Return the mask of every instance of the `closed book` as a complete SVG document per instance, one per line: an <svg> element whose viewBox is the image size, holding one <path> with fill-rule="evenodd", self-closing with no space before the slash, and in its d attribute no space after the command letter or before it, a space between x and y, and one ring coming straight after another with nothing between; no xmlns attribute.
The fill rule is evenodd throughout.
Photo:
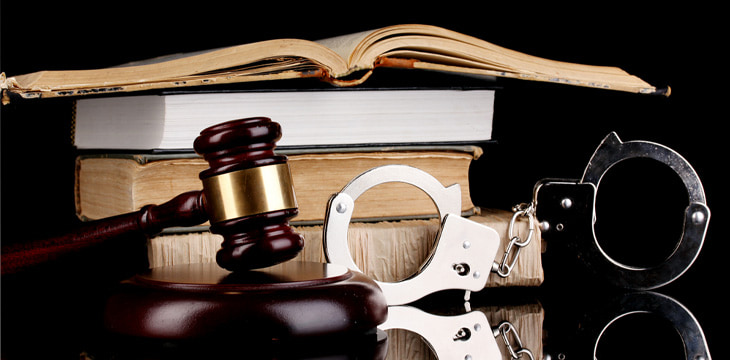
<svg viewBox="0 0 730 360"><path fill-rule="evenodd" d="M468 146L446 146L372 147L329 149L304 149L279 152L288 156L299 213L294 222L322 222L329 198L361 173L378 166L392 164L409 165L430 173L445 186L459 184L461 188L462 214L472 214L477 210L471 199L469 188L469 170L472 162L482 154L481 146L472 145ZM194 153L152 154L91 153L78 156L76 163L75 199L77 215L83 219L98 219L138 210L145 205L163 203L183 192L202 189L199 173L208 168L208 163ZM359 220L433 217L436 213L436 207L426 193L415 187L404 183L386 183L374 187L358 198L353 218Z"/></svg>
<svg viewBox="0 0 730 360"><path fill-rule="evenodd" d="M414 144L470 143L491 140L495 90L486 88L390 88L386 89L287 90L231 91L172 93L155 95L121 96L79 99L76 103L74 127L74 145L80 149L173 150L192 150L193 143L200 131L210 126L231 120L259 116L268 117L282 125L282 137L277 143L278 147L347 146L371 144L391 145Z"/></svg>
<svg viewBox="0 0 730 360"><path fill-rule="evenodd" d="M439 218L410 220L367 222L350 222L348 229L348 241L353 260L362 272L377 280L387 282L397 282L415 274L426 261L432 249L440 227ZM150 239L148 243L148 256L151 267L180 264L214 262L216 253L222 241L222 237L207 231L184 233L166 233ZM525 286L539 286L544 280L541 256L542 252L539 229L535 228L535 235L529 245L521 249L518 260L509 277L502 278L492 273L487 280L486 287ZM305 245L302 251L293 261L305 261L326 262L323 247L323 225L295 225L293 229L304 237ZM479 215L468 216L468 219L492 228L499 234L501 243L495 261L499 261L509 242L508 228L512 215L509 211L490 209L483 209ZM516 221L515 235L526 239L529 227L529 222L521 218Z"/></svg>

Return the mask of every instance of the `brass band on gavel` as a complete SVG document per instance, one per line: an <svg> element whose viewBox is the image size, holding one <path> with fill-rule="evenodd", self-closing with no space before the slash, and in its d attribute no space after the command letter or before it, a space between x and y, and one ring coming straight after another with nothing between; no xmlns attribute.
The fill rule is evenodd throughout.
<svg viewBox="0 0 730 360"><path fill-rule="evenodd" d="M288 164L274 164L230 172L203 179L203 189L209 214L210 222L214 223L257 214L297 207L290 170Z"/></svg>

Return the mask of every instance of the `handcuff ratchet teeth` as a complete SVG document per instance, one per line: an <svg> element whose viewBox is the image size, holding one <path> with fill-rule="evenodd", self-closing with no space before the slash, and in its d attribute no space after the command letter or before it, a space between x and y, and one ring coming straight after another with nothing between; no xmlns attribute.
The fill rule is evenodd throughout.
<svg viewBox="0 0 730 360"><path fill-rule="evenodd" d="M643 290L653 289L667 284L675 280L691 267L702 247L710 218L710 211L706 204L704 190L697 174L688 162L674 150L660 144L646 141L632 141L622 142L615 132L606 136L591 158L580 180L545 179L537 183L534 189L534 197L539 220L545 224L543 234L546 238L563 238L573 249L584 264L593 272L619 287L630 289ZM595 202L598 189L602 178L611 167L622 161L633 158L646 158L655 160L666 165L680 177L689 195L689 204L685 210L683 229L681 238L671 254L658 265L646 266L630 266L615 260L602 249L596 236L595 226L596 220Z"/></svg>

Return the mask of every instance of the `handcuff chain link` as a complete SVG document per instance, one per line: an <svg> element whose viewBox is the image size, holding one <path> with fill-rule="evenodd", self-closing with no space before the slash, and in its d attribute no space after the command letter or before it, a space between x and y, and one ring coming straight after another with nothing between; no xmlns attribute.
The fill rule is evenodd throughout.
<svg viewBox="0 0 730 360"><path fill-rule="evenodd" d="M524 354L531 360L535 360L533 353L528 349L524 348L521 340L513 324L508 321L502 321L498 326L495 332L495 336L501 336L509 352L512 359L520 359ZM512 332L515 344L513 345L510 341L509 334Z"/></svg>
<svg viewBox="0 0 730 360"><path fill-rule="evenodd" d="M497 273L502 278L508 277L517 262L521 249L530 243L534 234L535 202L530 203L522 203L513 207L513 215L509 223L508 234L510 241L502 257L501 263L494 262L492 271ZM527 238L523 241L518 235L514 235L516 222L519 217L527 217L529 221Z"/></svg>

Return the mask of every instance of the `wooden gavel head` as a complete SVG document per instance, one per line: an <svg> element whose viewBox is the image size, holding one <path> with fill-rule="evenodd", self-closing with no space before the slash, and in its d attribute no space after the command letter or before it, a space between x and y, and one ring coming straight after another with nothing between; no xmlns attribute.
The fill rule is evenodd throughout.
<svg viewBox="0 0 730 360"><path fill-rule="evenodd" d="M298 210L286 156L274 154L274 149L281 136L281 126L265 117L257 117L230 121L210 127L202 131L194 143L194 148L211 166L199 174L203 184L203 203L211 225L209 231L222 235L224 240L216 257L218 265L230 271L238 271L265 267L289 260L295 257L304 246L303 238L291 229L288 221L298 214Z"/></svg>

